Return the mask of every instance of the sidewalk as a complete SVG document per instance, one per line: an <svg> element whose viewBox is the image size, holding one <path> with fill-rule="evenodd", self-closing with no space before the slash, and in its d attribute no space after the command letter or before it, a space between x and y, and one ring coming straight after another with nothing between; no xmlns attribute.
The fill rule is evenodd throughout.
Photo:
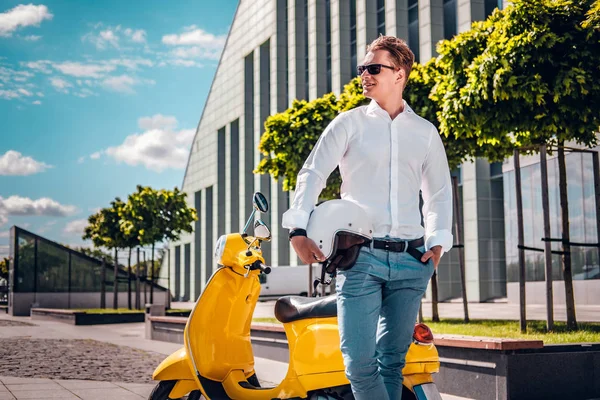
<svg viewBox="0 0 600 400"><path fill-rule="evenodd" d="M27 317L13 317L0 313L0 320L16 321L35 325L9 326L0 326L0 342L4 339L24 339L28 340L51 339L92 339L100 342L129 347L166 356L179 349L182 345L145 339L144 323L85 326L75 326L59 322L31 320ZM40 399L53 399L112 400L147 399L156 383L126 383L117 381L33 378L13 377L3 376L0 371L0 400ZM255 368L262 386L275 386L284 378L288 367L287 363L261 358L255 358ZM469 400L449 395L442 395L443 400ZM60 364L55 360L48 360L58 368ZM26 358L28 354L18 354L19 358Z"/></svg>
<svg viewBox="0 0 600 400"><path fill-rule="evenodd" d="M120 400L134 400L147 399L155 384L146 384L124 383L97 381L67 380L56 380L37 378L21 378L0 376L0 400L43 399L61 399L68 400L72 399L93 400L105 400L109 399Z"/></svg>

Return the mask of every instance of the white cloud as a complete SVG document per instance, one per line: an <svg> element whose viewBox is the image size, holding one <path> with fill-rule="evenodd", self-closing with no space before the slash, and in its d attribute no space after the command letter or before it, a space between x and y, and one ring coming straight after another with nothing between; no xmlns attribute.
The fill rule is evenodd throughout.
<svg viewBox="0 0 600 400"><path fill-rule="evenodd" d="M97 95L96 93L91 90L87 88L83 88L79 91L74 93L75 96L82 98L86 98L88 97Z"/></svg>
<svg viewBox="0 0 600 400"><path fill-rule="evenodd" d="M226 35L216 36L192 25L188 27L184 28L185 32L180 34L171 34L163 36L162 41L165 44L174 46L177 45L199 45L206 48L221 48L225 45Z"/></svg>
<svg viewBox="0 0 600 400"><path fill-rule="evenodd" d="M42 103L41 101L37 100L31 103L34 105L41 105Z"/></svg>
<svg viewBox="0 0 600 400"><path fill-rule="evenodd" d="M165 62L164 61L159 64L159 66L163 67L167 65L167 64L176 66L189 67L197 67L202 68L203 64L197 62L192 60L182 59L175 59L173 60L169 60Z"/></svg>
<svg viewBox="0 0 600 400"><path fill-rule="evenodd" d="M185 168L190 147L195 133L194 129L174 131L178 121L173 117L159 114L150 117L139 118L138 124L147 131L140 134L129 135L121 145L107 148L104 153L116 160L133 166L142 165L151 170L160 172L168 168L179 169Z"/></svg>
<svg viewBox="0 0 600 400"><path fill-rule="evenodd" d="M12 99L21 97L19 93L17 91L11 90L0 90L0 98L10 100Z"/></svg>
<svg viewBox="0 0 600 400"><path fill-rule="evenodd" d="M133 30L129 28L126 28L124 32L126 36L128 36L132 42L139 43L145 43L146 41L146 31L142 29L138 30Z"/></svg>
<svg viewBox="0 0 600 400"><path fill-rule="evenodd" d="M218 60L220 56L221 49L209 49L198 46L194 46L192 47L179 47L175 49L171 52L171 55L177 58L189 59L190 58L198 58L214 60Z"/></svg>
<svg viewBox="0 0 600 400"><path fill-rule="evenodd" d="M30 92L25 89L21 88L17 90L19 91L18 92L23 95L28 97L33 96L33 93Z"/></svg>
<svg viewBox="0 0 600 400"><path fill-rule="evenodd" d="M152 80L142 80L132 77L128 75L121 75L119 76L112 76L107 78L102 81L102 86L109 90L113 91L127 94L131 94L135 93L133 86L144 84L152 85L156 82Z"/></svg>
<svg viewBox="0 0 600 400"><path fill-rule="evenodd" d="M137 70L139 66L144 66L151 67L155 64L151 60L139 58L140 59L114 59L107 61L107 64L115 66L122 66L128 69L133 70Z"/></svg>
<svg viewBox="0 0 600 400"><path fill-rule="evenodd" d="M63 73L63 74L78 77L101 78L107 73L114 71L117 68L113 65L105 64L104 65L94 64L84 64L77 62L65 62L58 64L53 64L53 67Z"/></svg>
<svg viewBox="0 0 600 400"><path fill-rule="evenodd" d="M77 212L77 207L70 205L63 205L49 198L42 198L35 200L26 197L16 196L17 195L6 198L0 197L0 214L7 216L58 216L62 217L72 215Z"/></svg>
<svg viewBox="0 0 600 400"><path fill-rule="evenodd" d="M143 117L139 118L138 122L138 126L142 129L147 130L157 129L174 130L177 126L178 122L176 118L172 116L165 116L161 114L157 114L150 117Z"/></svg>
<svg viewBox="0 0 600 400"><path fill-rule="evenodd" d="M94 44L98 50L104 50L109 48L122 49L121 40L123 35L132 43L146 43L146 31L142 29L137 30L130 28L123 29L120 25L104 27L102 23L99 23L94 26L94 31L88 33L82 37L82 41ZM103 28L99 33L95 33L102 28Z"/></svg>
<svg viewBox="0 0 600 400"><path fill-rule="evenodd" d="M37 41L41 39L42 37L43 36L35 35L27 35L29 36L25 36L23 39L27 41Z"/></svg>
<svg viewBox="0 0 600 400"><path fill-rule="evenodd" d="M44 94L42 92L38 92L36 93L38 97L44 97Z"/></svg>
<svg viewBox="0 0 600 400"><path fill-rule="evenodd" d="M39 162L30 157L23 156L21 153L13 150L10 150L0 157L0 175L25 176L43 172L47 169L53 167L42 162Z"/></svg>
<svg viewBox="0 0 600 400"><path fill-rule="evenodd" d="M81 164L85 161L85 157L83 156L79 158L77 162L80 164Z"/></svg>
<svg viewBox="0 0 600 400"><path fill-rule="evenodd" d="M6 230L2 230L4 231L0 231L0 238L8 238L10 235L10 231ZM0 219L0 225L2 225L3 224ZM0 218L2 217L1 215Z"/></svg>
<svg viewBox="0 0 600 400"><path fill-rule="evenodd" d="M84 230L88 225L88 220L86 219L77 219L67 223L63 231L66 234L73 234L81 236L84 232Z"/></svg>
<svg viewBox="0 0 600 400"><path fill-rule="evenodd" d="M53 63L47 60L38 60L40 61L26 62L21 62L21 65L23 65L31 69L39 71L48 74L52 73L52 71L49 66Z"/></svg>
<svg viewBox="0 0 600 400"><path fill-rule="evenodd" d="M95 152L90 155L90 158L95 160L100 158L101 156L101 152Z"/></svg>
<svg viewBox="0 0 600 400"><path fill-rule="evenodd" d="M53 87L58 91L64 93L69 93L68 88L72 87L73 85L65 80L59 77L53 77L49 79Z"/></svg>
<svg viewBox="0 0 600 400"><path fill-rule="evenodd" d="M20 27L35 26L39 26L42 21L47 19L49 20L53 18L53 16L45 5L32 5L34 4L24 5L20 4L12 9L0 14L0 37L10 37L14 31Z"/></svg>
<svg viewBox="0 0 600 400"><path fill-rule="evenodd" d="M119 46L119 39L117 35L110 29L106 29L108 30L101 31L99 35L103 43L107 43L116 48L120 47Z"/></svg>
<svg viewBox="0 0 600 400"><path fill-rule="evenodd" d="M122 93L130 94L134 93L133 87L137 82L135 79L127 75L120 75L122 76L117 76L106 78L102 83L104 87L110 90Z"/></svg>

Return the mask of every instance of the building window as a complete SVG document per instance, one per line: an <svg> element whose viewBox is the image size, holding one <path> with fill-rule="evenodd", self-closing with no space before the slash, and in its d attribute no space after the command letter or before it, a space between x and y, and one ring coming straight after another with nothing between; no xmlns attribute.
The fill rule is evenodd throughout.
<svg viewBox="0 0 600 400"><path fill-rule="evenodd" d="M409 0L408 5L409 32L409 47L413 52L415 56L415 61L419 63L419 28L418 5L418 0Z"/></svg>
<svg viewBox="0 0 600 400"><path fill-rule="evenodd" d="M355 75L356 73L357 61L357 39L356 16L356 0L350 0L350 44L351 66L351 70Z"/></svg>
<svg viewBox="0 0 600 400"><path fill-rule="evenodd" d="M377 28L378 36L381 35L385 35L386 28L385 25L385 0L377 0Z"/></svg>
<svg viewBox="0 0 600 400"><path fill-rule="evenodd" d="M497 178L502 178L502 162L493 162L495 163L490 163L490 176L492 179Z"/></svg>
<svg viewBox="0 0 600 400"><path fill-rule="evenodd" d="M331 39L331 0L326 0L325 4L326 10L326 48L327 80L327 87L326 91L331 93L332 89L332 62Z"/></svg>
<svg viewBox="0 0 600 400"><path fill-rule="evenodd" d="M484 6L485 18L486 18L497 8L502 9L502 0L485 0L484 2Z"/></svg>
<svg viewBox="0 0 600 400"><path fill-rule="evenodd" d="M451 39L457 32L457 23L456 4L456 0L444 0L443 7L444 34L444 39Z"/></svg>

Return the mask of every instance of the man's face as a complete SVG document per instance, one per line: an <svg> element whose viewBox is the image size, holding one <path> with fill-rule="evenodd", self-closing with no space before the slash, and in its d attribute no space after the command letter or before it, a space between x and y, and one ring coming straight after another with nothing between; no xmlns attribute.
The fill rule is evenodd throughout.
<svg viewBox="0 0 600 400"><path fill-rule="evenodd" d="M372 74L367 70L363 71L361 77L363 92L365 96L378 102L384 102L391 98L399 96L402 92L405 72L401 68L400 70L381 67L379 74ZM374 64L381 64L390 67L394 67L390 59L389 54L386 50L376 50L367 53L365 57L362 65L366 66Z"/></svg>

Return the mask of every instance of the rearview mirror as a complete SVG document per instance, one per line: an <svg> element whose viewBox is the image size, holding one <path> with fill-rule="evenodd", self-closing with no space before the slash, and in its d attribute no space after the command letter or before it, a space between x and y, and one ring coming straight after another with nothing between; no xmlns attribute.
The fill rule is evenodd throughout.
<svg viewBox="0 0 600 400"><path fill-rule="evenodd" d="M254 236L258 239L264 241L270 241L271 239L271 234L270 230L266 224L262 221L261 220L257 220L254 225Z"/></svg>
<svg viewBox="0 0 600 400"><path fill-rule="evenodd" d="M254 208L259 211L263 213L267 212L269 208L268 202L264 195L260 192L256 192L255 194L254 192L253 200Z"/></svg>

